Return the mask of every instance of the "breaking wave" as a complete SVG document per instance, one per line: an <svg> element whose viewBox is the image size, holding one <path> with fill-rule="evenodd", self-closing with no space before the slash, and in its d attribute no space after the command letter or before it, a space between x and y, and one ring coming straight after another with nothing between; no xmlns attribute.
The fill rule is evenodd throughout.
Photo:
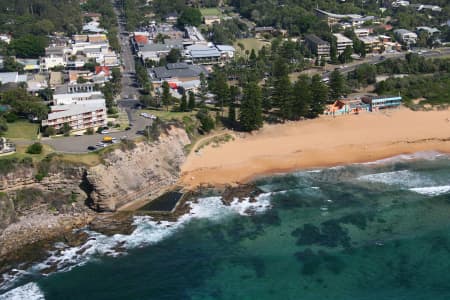
<svg viewBox="0 0 450 300"><path fill-rule="evenodd" d="M436 196L450 192L450 185L445 185L447 186L441 186L421 187L408 189L410 190L417 193L424 195L431 196Z"/></svg>
<svg viewBox="0 0 450 300"><path fill-rule="evenodd" d="M56 267L56 271L69 271L74 267L83 265L92 260L102 256L107 256L116 257L125 254L127 250L146 246L157 243L168 237L185 226L193 220L198 219L207 219L213 221L218 221L228 216L237 215L248 216L264 212L271 207L270 197L272 193L265 193L260 195L253 200L246 198L240 200L236 198L228 205L224 204L221 197L211 197L201 198L194 202L190 202L190 212L182 216L176 221L156 221L148 216L135 216L133 224L137 227L130 235L116 234L112 236L108 236L97 232L86 230L90 237L85 244L77 247L68 247L63 243L59 243L55 245L56 250L52 251L50 257L44 261L35 265L26 271L17 271L15 276L3 275L6 282L2 285L4 289L12 286L17 279L25 275L38 273L51 267ZM31 298L27 297L17 298L2 298L19 288L7 292L4 296L0 296L0 300L11 299L45 299L43 298ZM25 290L36 291L38 285L26 286Z"/></svg>
<svg viewBox="0 0 450 300"><path fill-rule="evenodd" d="M13 289L2 295L0 295L0 300L44 300L45 298L43 293L39 287L36 283L31 282L22 286L16 287L18 288Z"/></svg>

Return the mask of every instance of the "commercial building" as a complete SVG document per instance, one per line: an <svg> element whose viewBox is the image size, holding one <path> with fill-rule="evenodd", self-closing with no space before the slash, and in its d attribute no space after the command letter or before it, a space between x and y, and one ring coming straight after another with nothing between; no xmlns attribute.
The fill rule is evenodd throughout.
<svg viewBox="0 0 450 300"><path fill-rule="evenodd" d="M326 20L329 26L331 26L337 24L341 22L350 22L351 26L353 27L357 27L361 26L366 22L375 20L375 16L366 16L364 17L360 15L356 14L337 14L318 9L315 9L316 15L321 18Z"/></svg>
<svg viewBox="0 0 450 300"><path fill-rule="evenodd" d="M206 64L216 63L220 61L221 55L221 54L217 48L213 46L207 46L200 44L194 44L194 45L186 47L185 56L188 60L190 60L195 63Z"/></svg>
<svg viewBox="0 0 450 300"><path fill-rule="evenodd" d="M365 96L366 97L362 97L362 101L370 106L370 111L374 111L382 109L391 108L395 108L400 106L402 101L402 97L400 96Z"/></svg>
<svg viewBox="0 0 450 300"><path fill-rule="evenodd" d="M336 43L338 55L339 54L343 53L346 48L349 47L353 48L353 41L345 36L339 33L335 33L337 34L333 34L336 39L337 45Z"/></svg>
<svg viewBox="0 0 450 300"><path fill-rule="evenodd" d="M330 57L330 45L328 42L321 39L315 35L306 35L305 38L305 42L306 46L310 49L310 51L318 57L329 59Z"/></svg>

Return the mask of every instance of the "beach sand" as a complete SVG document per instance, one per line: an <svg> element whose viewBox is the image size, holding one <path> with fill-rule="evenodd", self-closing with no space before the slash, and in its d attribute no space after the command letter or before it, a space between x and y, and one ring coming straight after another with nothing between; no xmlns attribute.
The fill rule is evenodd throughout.
<svg viewBox="0 0 450 300"><path fill-rule="evenodd" d="M335 117L321 117L317 119L274 125L265 125L263 129L252 134L235 133L236 139L218 147L206 146L197 153L192 152L183 166L180 182L184 186L193 188L204 184L217 186L246 183L258 176L309 168L324 167L372 161L397 155L426 151L434 151L450 153L450 110L436 111L412 111L406 108L379 112Z"/></svg>

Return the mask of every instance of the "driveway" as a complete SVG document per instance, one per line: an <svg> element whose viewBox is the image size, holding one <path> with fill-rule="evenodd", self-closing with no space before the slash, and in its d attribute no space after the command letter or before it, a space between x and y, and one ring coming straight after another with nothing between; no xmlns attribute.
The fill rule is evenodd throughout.
<svg viewBox="0 0 450 300"><path fill-rule="evenodd" d="M104 136L110 136L118 139L125 137L128 139L134 139L141 135L136 132L143 130L148 126L152 125L152 120L144 117L140 116L136 110L130 110L130 114L132 114L132 123L131 130L125 131L116 131L112 130L107 134L100 134L77 136L64 137L44 138L41 141L41 142L50 146L57 152L66 153L88 153L87 147L91 146L95 146L97 143L101 142Z"/></svg>

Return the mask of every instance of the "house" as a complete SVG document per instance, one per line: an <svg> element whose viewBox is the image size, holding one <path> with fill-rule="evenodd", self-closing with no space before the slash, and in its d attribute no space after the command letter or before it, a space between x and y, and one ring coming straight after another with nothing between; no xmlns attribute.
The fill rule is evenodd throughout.
<svg viewBox="0 0 450 300"><path fill-rule="evenodd" d="M55 88L57 85L61 85L63 82L63 76L62 72L50 72L50 78L49 80L50 88L55 89Z"/></svg>
<svg viewBox="0 0 450 300"><path fill-rule="evenodd" d="M417 9L417 11L421 11L430 10L430 11L439 13L442 12L442 8L440 6L434 5L416 4L411 4L410 7L413 7Z"/></svg>
<svg viewBox="0 0 450 300"><path fill-rule="evenodd" d="M208 45L208 41L205 39L203 35L197 27L193 26L186 26L185 31L185 38L189 39L192 43L192 44L197 45L197 44L202 45Z"/></svg>
<svg viewBox="0 0 450 300"><path fill-rule="evenodd" d="M206 26L211 26L215 23L220 25L221 19L219 16L212 15L208 16L204 16L203 21Z"/></svg>
<svg viewBox="0 0 450 300"><path fill-rule="evenodd" d="M353 48L353 41L345 36L339 33L335 33L337 34L333 34L336 39L336 43L338 55L344 52L347 47L349 47Z"/></svg>
<svg viewBox="0 0 450 300"><path fill-rule="evenodd" d="M370 111L376 111L382 109L391 108L395 108L400 106L402 101L402 97L400 96L363 96L361 100L370 106Z"/></svg>
<svg viewBox="0 0 450 300"><path fill-rule="evenodd" d="M315 35L310 34L312 35L306 35L305 38L305 43L312 53L321 58L328 59L330 58L330 49L331 51L330 45L328 42L321 39Z"/></svg>
<svg viewBox="0 0 450 300"><path fill-rule="evenodd" d="M2 137L0 137L0 154L12 153L16 151L15 145L7 140L6 138Z"/></svg>
<svg viewBox="0 0 450 300"><path fill-rule="evenodd" d="M217 48L213 46L208 46L197 44L194 45L186 47L185 56L188 60L190 60L195 63L205 64L218 63L221 57L221 54Z"/></svg>
<svg viewBox="0 0 450 300"><path fill-rule="evenodd" d="M0 34L0 41L5 43L8 44L11 42L12 36L9 34Z"/></svg>
<svg viewBox="0 0 450 300"><path fill-rule="evenodd" d="M144 61L149 60L158 62L161 58L166 56L170 51L171 49L170 45L158 43L154 44L147 44L139 48L138 56Z"/></svg>
<svg viewBox="0 0 450 300"><path fill-rule="evenodd" d="M216 45L217 50L219 51L222 58L225 59L230 59L234 58L234 53L235 55L236 50L233 46L229 45Z"/></svg>
<svg viewBox="0 0 450 300"><path fill-rule="evenodd" d="M178 13L176 12L170 12L172 13L168 13L164 18L165 22L169 23L170 24L176 24L178 20Z"/></svg>
<svg viewBox="0 0 450 300"><path fill-rule="evenodd" d="M27 82L27 88L26 88L29 93L35 94L44 89L48 88L48 85L47 76L41 74L34 74Z"/></svg>
<svg viewBox="0 0 450 300"><path fill-rule="evenodd" d="M418 33L420 33L422 31L426 32L430 37L435 37L439 35L440 34L440 30L436 28L432 28L427 26L419 26L421 27L416 27L417 34Z"/></svg>
<svg viewBox="0 0 450 300"><path fill-rule="evenodd" d="M405 29L397 29L393 31L395 32L394 33L399 40L403 43L408 45L412 44L416 44L417 40L418 37L416 33L410 31Z"/></svg>
<svg viewBox="0 0 450 300"><path fill-rule="evenodd" d="M27 80L27 76L25 75L19 75L19 73L17 72L0 72L0 83L2 84L13 83L17 83L26 82Z"/></svg>
<svg viewBox="0 0 450 300"><path fill-rule="evenodd" d="M100 19L102 15L99 13L87 12L83 14L84 19L85 18L88 18L92 20L93 21L98 21L96 22L100 21Z"/></svg>
<svg viewBox="0 0 450 300"><path fill-rule="evenodd" d="M88 33L93 33L95 34L104 33L108 32L105 29L100 27L100 23L97 21L92 21L83 25L82 30L83 32Z"/></svg>
<svg viewBox="0 0 450 300"><path fill-rule="evenodd" d="M38 59L21 59L17 58L16 61L18 63L22 65L25 72L26 71L32 72L36 72L40 71L40 60Z"/></svg>
<svg viewBox="0 0 450 300"><path fill-rule="evenodd" d="M402 7L400 6L406 7L410 5L410 2L405 0L397 0L391 3L392 8L393 7L397 8L398 7Z"/></svg>
<svg viewBox="0 0 450 300"><path fill-rule="evenodd" d="M48 115L48 119L42 121L42 127L54 127L57 131L62 129L66 122L74 131L84 130L90 128L96 128L106 126L107 122L107 115L105 103L103 99L103 103L86 103L80 104L58 105L49 107L51 111Z"/></svg>
<svg viewBox="0 0 450 300"><path fill-rule="evenodd" d="M55 94L53 96L53 101L54 105L65 105L85 103L101 103L105 101L103 94L99 91L95 91L95 85L92 83L88 83L86 84L68 84L57 86L55 90Z"/></svg>
<svg viewBox="0 0 450 300"><path fill-rule="evenodd" d="M61 56L57 56L51 55L50 56L42 57L40 60L40 65L41 71L47 71L50 69L52 69L59 66L64 67L68 64L67 63L65 57Z"/></svg>

